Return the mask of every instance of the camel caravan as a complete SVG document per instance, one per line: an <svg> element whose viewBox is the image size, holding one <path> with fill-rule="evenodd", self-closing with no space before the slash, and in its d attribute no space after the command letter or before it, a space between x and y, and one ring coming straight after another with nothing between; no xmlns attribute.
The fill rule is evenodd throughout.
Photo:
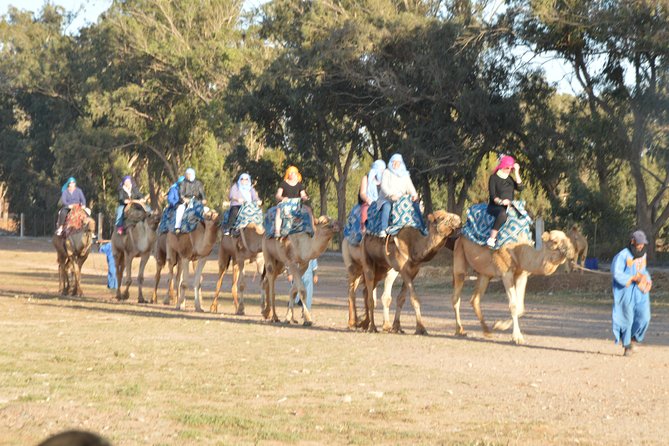
<svg viewBox="0 0 669 446"><path fill-rule="evenodd" d="M312 326L311 296L317 260L326 250L335 236L343 230L342 255L347 274L348 329L376 332L375 309L377 302L377 287L382 281L383 331L402 334L401 313L408 296L415 313L416 334L428 334L422 319L421 301L414 282L421 268L443 248L453 250L452 300L457 336L467 335L460 317L461 294L466 277L472 270L477 281L470 302L486 336L497 330L512 328L512 339L516 344L525 342L517 320L523 315L526 283L530 274L551 275L561 265L586 256L588 243L575 226L568 234L555 230L543 233L540 250L535 248L531 235L531 221L522 201L514 200L514 192L523 188L518 165L511 156L503 156L489 179L489 202L473 205L467 210L465 219L441 209L424 216L418 195L401 155L395 153L388 162L377 160L362 179L358 192L358 204L349 212L345 227L326 216L314 217L299 169L293 166L288 168L276 192L276 204L263 213L262 204L248 174L241 174L230 189L227 210L221 213L209 208L203 185L190 167L168 190L164 211L152 210L130 176L124 178L119 188L115 227L110 241L116 270L118 300L128 300L132 281L132 260L141 258L137 275L138 303L158 303L159 285L163 268L167 266L167 290L162 303L185 311L188 288L193 292L195 311L202 312L201 282L205 263L218 243L218 273L214 298L209 310L216 314L224 275L231 268L234 315L245 315L246 267L253 264L261 278L261 315L267 321L280 322L276 309L276 280L285 273L292 279L284 323L296 323L296 306L301 306L303 326ZM81 295L80 272L93 243L95 225L85 207L85 198L73 177L63 185L57 231L52 240L58 254L60 293ZM487 325L479 303L492 278L500 278L507 294L510 318ZM143 293L144 271L151 254L156 260L155 282L151 299L145 301ZM390 320L393 282L401 277L402 285L396 300L394 320ZM355 296L359 288L362 293L363 312L359 315Z"/></svg>

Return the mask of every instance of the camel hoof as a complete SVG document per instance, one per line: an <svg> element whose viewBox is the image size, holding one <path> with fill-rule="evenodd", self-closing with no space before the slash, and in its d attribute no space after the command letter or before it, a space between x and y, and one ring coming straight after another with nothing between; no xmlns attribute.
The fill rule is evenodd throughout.
<svg viewBox="0 0 669 446"><path fill-rule="evenodd" d="M313 324L313 322L311 321L304 321L303 324L304 327L311 327Z"/></svg>
<svg viewBox="0 0 669 446"><path fill-rule="evenodd" d="M463 329L456 329L455 333L453 334L456 336L462 337L466 337L468 335L467 332Z"/></svg>
<svg viewBox="0 0 669 446"><path fill-rule="evenodd" d="M392 326L389 324L384 324L382 328L383 331L387 333L390 333L392 330Z"/></svg>
<svg viewBox="0 0 669 446"><path fill-rule="evenodd" d="M484 337L489 339L493 338L494 335L492 331L490 330L484 330L483 333Z"/></svg>
<svg viewBox="0 0 669 446"><path fill-rule="evenodd" d="M508 329L512 326L513 322L512 320L507 320L505 321L496 321L493 325L493 330L504 331Z"/></svg>
<svg viewBox="0 0 669 446"><path fill-rule="evenodd" d="M140 298L138 300L138 304L146 304L149 302L145 300L146 299Z"/></svg>
<svg viewBox="0 0 669 446"><path fill-rule="evenodd" d="M513 337L512 342L516 345L521 345L525 344L525 341L522 335L521 336Z"/></svg>
<svg viewBox="0 0 669 446"><path fill-rule="evenodd" d="M219 312L217 310L217 305L213 304L210 307L210 313L215 313Z"/></svg>
<svg viewBox="0 0 669 446"><path fill-rule="evenodd" d="M423 327L417 327L415 333L415 335L427 336L428 334L427 330Z"/></svg>
<svg viewBox="0 0 669 446"><path fill-rule="evenodd" d="M196 307L195 310L195 312L200 313L204 313L204 310L200 307Z"/></svg>
<svg viewBox="0 0 669 446"><path fill-rule="evenodd" d="M245 315L245 312L243 307L240 307L235 313L235 315L241 316Z"/></svg>
<svg viewBox="0 0 669 446"><path fill-rule="evenodd" d="M366 331L369 333L378 333L378 332L377 328L373 325L370 325L367 329Z"/></svg>
<svg viewBox="0 0 669 446"><path fill-rule="evenodd" d="M390 333L397 334L403 334L405 333L403 329L402 329L400 325L393 325L393 326L390 331Z"/></svg>

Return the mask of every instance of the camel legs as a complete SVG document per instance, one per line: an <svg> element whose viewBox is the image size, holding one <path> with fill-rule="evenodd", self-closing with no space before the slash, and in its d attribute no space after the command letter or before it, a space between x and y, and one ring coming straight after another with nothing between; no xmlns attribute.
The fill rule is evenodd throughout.
<svg viewBox="0 0 669 446"><path fill-rule="evenodd" d="M309 310L306 304L306 289L301 279L302 275L298 269L290 268L289 271L293 278L293 284L289 293L288 309L285 321L288 323L293 322L297 322L294 317L295 298L299 292L301 302L303 304L302 308L304 320L303 325L306 326L311 326L313 323Z"/></svg>
<svg viewBox="0 0 669 446"><path fill-rule="evenodd" d="M203 312L201 304L201 292L202 272L206 263L206 258L200 258L197 262L197 267L194 273L193 286L195 299L194 297L195 312Z"/></svg>
<svg viewBox="0 0 669 446"><path fill-rule="evenodd" d="M383 312L384 316L383 331L389 332L392 328L390 321L390 305L392 301L392 287L394 282L399 274L396 270L390 269L387 273L384 282L384 288L381 300L383 305ZM374 296L376 293L376 289L374 289ZM374 301L376 305L376 300L374 297Z"/></svg>
<svg viewBox="0 0 669 446"><path fill-rule="evenodd" d="M349 271L348 288L348 302L349 306L348 311L349 315L348 322L348 329L355 330L358 325L358 320L356 304L356 298L355 293L358 286L362 277L363 276L351 277L353 276Z"/></svg>
<svg viewBox="0 0 669 446"><path fill-rule="evenodd" d="M406 280L403 284L397 299L396 306L396 311L394 320L393 325L391 329L391 333L404 333L404 330L401 328L400 319L401 310L406 300L407 286Z"/></svg>
<svg viewBox="0 0 669 446"><path fill-rule="evenodd" d="M518 316L518 308L520 304L514 278L512 272L508 272L501 275L505 288L507 296L509 302L509 306L513 327L512 339L514 343L519 344L524 343L524 339L519 327ZM501 324L495 323L494 328L500 328Z"/></svg>
<svg viewBox="0 0 669 446"><path fill-rule="evenodd" d="M365 283L367 316L366 318L369 322L367 326L367 332L374 333L378 332L375 324L374 317L374 310L375 306L373 293L375 286L375 273L374 269L370 268L366 268L363 273Z"/></svg>
<svg viewBox="0 0 669 446"><path fill-rule="evenodd" d="M238 301L236 298L235 301L236 315L245 315L244 294L246 285L244 269L244 259L242 259L236 263L236 267L233 271L233 296L238 294Z"/></svg>
<svg viewBox="0 0 669 446"><path fill-rule="evenodd" d="M486 276L478 275L477 281L474 292L470 301L471 304L477 317L478 318L485 336L492 336L492 330L488 326L485 321L480 307L480 302L481 298L484 294L489 284L490 278Z"/></svg>
<svg viewBox="0 0 669 446"><path fill-rule="evenodd" d="M128 289L129 285L125 288L125 292L122 292L122 287L124 276L124 271L126 266L124 253L120 252L114 252L114 258L116 266L116 270L118 289L117 287L116 299L120 301L128 299Z"/></svg>
<svg viewBox="0 0 669 446"><path fill-rule="evenodd" d="M224 276L229 264L230 260L230 256L226 256L223 252L223 246L220 247L221 252L219 255L219 262L218 260L219 268L219 276L216 287L215 296L213 301L210 307L210 312L214 313L218 313L218 299Z"/></svg>
<svg viewBox="0 0 669 446"><path fill-rule="evenodd" d="M279 319L276 313L275 300L275 281L278 274L274 271L270 274L269 281L269 294L271 301L271 307L272 315L271 322L279 322Z"/></svg>
<svg viewBox="0 0 669 446"><path fill-rule="evenodd" d="M150 257L150 252L145 252L140 258L140 262L137 279L138 281L138 303L148 303L143 296L143 291L144 275L145 267Z"/></svg>
<svg viewBox="0 0 669 446"><path fill-rule="evenodd" d="M177 293L178 295L176 307L177 310L185 310L186 307L185 302L185 295L187 284L189 280L189 259L182 259L178 262L177 273Z"/></svg>
<svg viewBox="0 0 669 446"><path fill-rule="evenodd" d="M81 272L80 265L75 259L71 263L73 269L74 277L74 286L72 290L72 296L77 296L79 297L83 295L80 284L81 280Z"/></svg>
<svg viewBox="0 0 669 446"><path fill-rule="evenodd" d="M261 314L265 320L269 319L270 313L270 305L269 282L269 274L267 270L265 270L262 276L261 281L261 288L263 296L261 296Z"/></svg>

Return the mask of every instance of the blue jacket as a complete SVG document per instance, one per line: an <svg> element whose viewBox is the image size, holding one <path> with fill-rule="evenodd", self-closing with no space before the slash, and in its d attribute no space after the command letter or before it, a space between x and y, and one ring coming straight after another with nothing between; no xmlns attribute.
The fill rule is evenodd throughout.
<svg viewBox="0 0 669 446"><path fill-rule="evenodd" d="M67 189L61 193L61 202L64 207L67 207L74 204L79 204L86 207L86 200L83 193L81 189L77 187L72 194Z"/></svg>

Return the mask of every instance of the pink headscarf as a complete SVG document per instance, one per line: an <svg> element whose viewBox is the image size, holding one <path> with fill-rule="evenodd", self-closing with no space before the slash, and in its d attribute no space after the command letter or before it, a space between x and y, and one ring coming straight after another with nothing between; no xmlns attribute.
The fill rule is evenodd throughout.
<svg viewBox="0 0 669 446"><path fill-rule="evenodd" d="M503 156L499 162L499 163L495 169L495 172L501 169L512 167L513 167L515 163L515 159L511 156L505 155L507 156Z"/></svg>

